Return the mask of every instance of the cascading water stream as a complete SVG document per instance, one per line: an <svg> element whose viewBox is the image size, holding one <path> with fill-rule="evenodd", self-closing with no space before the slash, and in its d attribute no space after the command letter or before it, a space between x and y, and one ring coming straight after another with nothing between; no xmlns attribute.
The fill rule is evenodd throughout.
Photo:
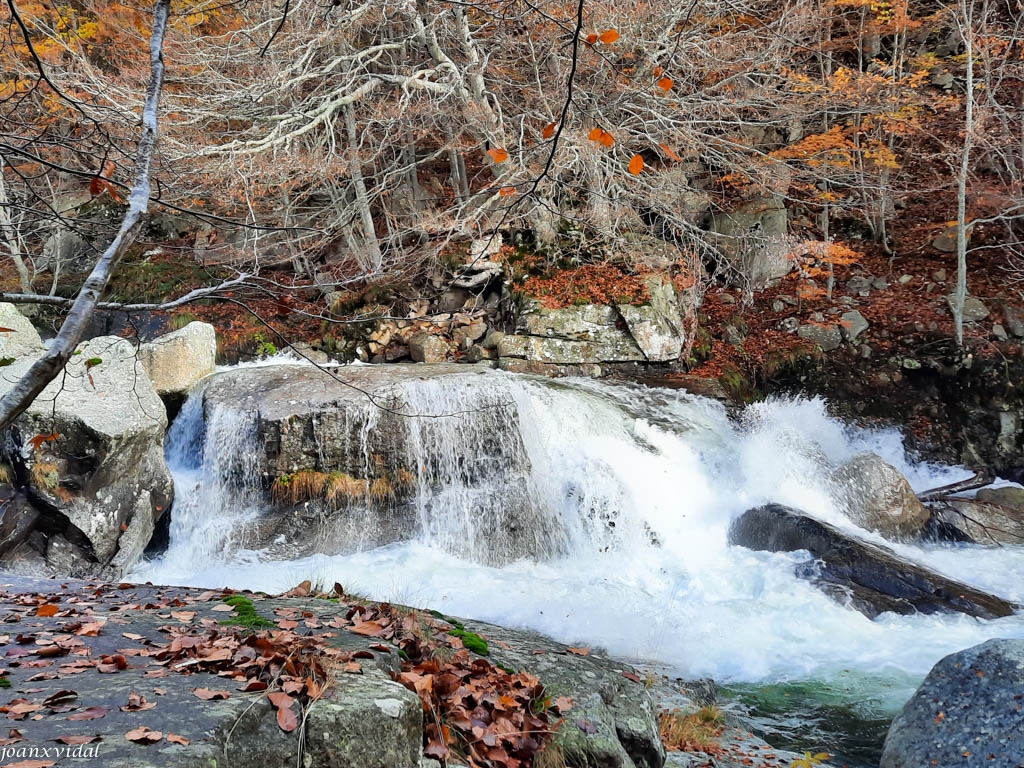
<svg viewBox="0 0 1024 768"><path fill-rule="evenodd" d="M964 470L909 462L897 432L851 430L828 416L821 400L774 400L751 405L734 421L717 402L677 392L580 380L543 380L497 373L408 381L403 385L410 412L441 417L410 419L406 449L415 472L413 525L402 541L361 551L278 561L231 535L260 511L255 414L217 408L202 418L201 394L191 396L168 437L168 458L177 483L170 548L160 559L139 565L133 576L159 582L283 591L308 578L385 599L546 632L564 641L602 646L620 657L652 663L674 674L744 683L817 680L875 699L881 709L892 711L939 657L994 636L1024 637L1024 616L982 622L962 616L888 616L873 621L836 603L792 572L805 554L756 552L726 544L729 524L743 511L764 502L794 506L867 540L883 540L852 525L830 493L826 473L862 450L873 451L904 472L918 491L965 477ZM903 556L1019 603L1024 601L1024 547L891 545Z"/></svg>

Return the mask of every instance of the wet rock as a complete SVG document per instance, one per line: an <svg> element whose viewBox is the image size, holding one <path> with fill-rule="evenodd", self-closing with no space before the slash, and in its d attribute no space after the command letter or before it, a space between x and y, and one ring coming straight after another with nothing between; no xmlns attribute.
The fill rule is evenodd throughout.
<svg viewBox="0 0 1024 768"><path fill-rule="evenodd" d="M797 333L799 337L816 345L824 352L835 350L842 344L842 334L838 327L830 325L806 324L798 328Z"/></svg>
<svg viewBox="0 0 1024 768"><path fill-rule="evenodd" d="M212 325L198 321L139 346L139 360L159 395L184 395L199 381L214 371L216 366L216 331Z"/></svg>
<svg viewBox="0 0 1024 768"><path fill-rule="evenodd" d="M1024 488L1013 486L1003 486L996 488L984 488L978 491L975 498L980 502L983 502L1000 505L1013 509L1024 512Z"/></svg>
<svg viewBox="0 0 1024 768"><path fill-rule="evenodd" d="M924 766L1019 768L1024 752L1024 715L1021 703L1021 692L1024 688L1024 640L996 639L947 656L935 665L925 680L892 723L883 748L880 768L920 768Z"/></svg>
<svg viewBox="0 0 1024 768"><path fill-rule="evenodd" d="M878 532L889 538L898 539L912 537L919 533L930 517L930 512L919 500L906 478L896 469L874 454L865 452L858 455L832 473L829 480L851 521L862 528Z"/></svg>
<svg viewBox="0 0 1024 768"><path fill-rule="evenodd" d="M349 366L330 374L308 366L286 365L240 368L214 374L203 393L209 440L211 416L223 412L247 414L255 430L260 491L286 475L313 471L332 477L333 503L324 489L305 504L276 506L252 525L253 546L280 546L289 558L320 552L333 554L405 540L417 534L417 498L421 503L442 505L453 514L472 515L473 527L466 535L444 540L451 553L497 564L525 557L552 557L564 543L564 534L535 500L530 487L531 464L518 427L518 414L504 378L472 366L453 363L432 365ZM452 402L459 402L458 414L444 418L410 418L419 415L446 415Z"/></svg>
<svg viewBox="0 0 1024 768"><path fill-rule="evenodd" d="M839 602L846 604L871 618L890 611L900 614L964 613L971 616L988 619L1012 615L1018 606L909 562L888 549L852 538L832 526L783 505L771 504L749 510L735 520L729 531L729 543L757 550L776 552L808 551L813 559L796 566L796 575L810 581Z"/></svg>
<svg viewBox="0 0 1024 768"><path fill-rule="evenodd" d="M416 362L433 364L446 362L448 354L448 345L439 337L426 333L421 333L413 336L409 339L409 351L411 359Z"/></svg>
<svg viewBox="0 0 1024 768"><path fill-rule="evenodd" d="M1024 544L1024 509L980 499L972 500L952 500L939 506L933 512L928 528L939 527L939 533L934 537L942 540L968 541L980 544L1005 544L1020 545Z"/></svg>
<svg viewBox="0 0 1024 768"><path fill-rule="evenodd" d="M33 505L43 512L39 525L47 537L59 536L78 547L82 554L69 571L66 557L49 567L49 574L68 576L102 573L107 578L117 578L140 556L161 514L170 506L174 486L164 459L163 436L168 423L165 408L137 357L136 350L126 339L100 336L85 343L65 368L66 374L51 383L16 422L7 439L7 456L21 466ZM33 358L19 358L0 378L0 394L8 390L33 362Z"/></svg>

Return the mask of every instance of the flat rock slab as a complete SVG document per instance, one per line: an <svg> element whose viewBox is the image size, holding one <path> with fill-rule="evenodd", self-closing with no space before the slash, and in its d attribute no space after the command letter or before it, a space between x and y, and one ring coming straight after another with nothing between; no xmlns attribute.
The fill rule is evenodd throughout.
<svg viewBox="0 0 1024 768"><path fill-rule="evenodd" d="M91 754L113 768L251 768L354 766L361 768L419 768L433 764L423 756L424 716L419 696L394 679L404 669L397 647L388 641L354 631L347 618L353 605L377 606L354 598L270 597L248 593L257 615L278 625L259 637L283 634L320 641L358 661L336 672L322 694L307 704L300 729L288 732L279 727L279 714L264 691L248 692L235 664L251 646L234 642L232 658L214 672L200 670L192 656L166 657L174 637L240 636L222 622L238 615L225 600L235 592L143 585L106 585L21 579L0 573L0 673L11 685L0 690L0 713L8 718L7 761L27 759L55 760ZM546 697L572 697L555 737L571 764L633 768L661 768L664 760L653 701L633 668L580 648L573 650L540 635L467 621L465 630L482 635L490 645L490 664L540 677ZM127 734L144 727L161 735L148 744L128 739ZM397 606L394 615L413 621L432 618ZM203 698L202 689L219 692L214 698Z"/></svg>

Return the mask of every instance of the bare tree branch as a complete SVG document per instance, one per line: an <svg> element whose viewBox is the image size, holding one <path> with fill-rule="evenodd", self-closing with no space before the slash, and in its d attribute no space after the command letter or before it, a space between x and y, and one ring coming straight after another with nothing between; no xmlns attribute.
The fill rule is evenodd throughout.
<svg viewBox="0 0 1024 768"><path fill-rule="evenodd" d="M170 0L158 0L154 9L150 49L151 71L142 117L143 131L139 144L129 204L116 237L100 257L83 286L59 332L47 350L0 401L0 429L8 427L61 371L73 354L122 254L134 240L148 206L150 194L150 174L157 138L157 112L164 74L162 50L170 8Z"/></svg>

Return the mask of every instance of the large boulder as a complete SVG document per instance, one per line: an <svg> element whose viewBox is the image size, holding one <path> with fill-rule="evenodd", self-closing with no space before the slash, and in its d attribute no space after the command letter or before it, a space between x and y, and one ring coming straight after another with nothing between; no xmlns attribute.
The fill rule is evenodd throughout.
<svg viewBox="0 0 1024 768"><path fill-rule="evenodd" d="M243 410L254 417L262 486L272 488L280 507L254 532L259 544L269 545L279 538L288 543L290 556L300 555L302 546L333 553L406 539L421 533L455 554L491 564L527 557L548 557L564 548L564 531L531 489L531 464L518 425L515 392L507 376L477 368L455 364L400 364L385 366L353 366L329 372L307 366L285 365L234 369L215 374L206 385L207 444L218 439L211 432L211 414ZM218 423L233 424L232 419L217 419Z"/></svg>
<svg viewBox="0 0 1024 768"><path fill-rule="evenodd" d="M756 287L763 286L788 274L794 263L788 255L791 249L788 234L788 213L782 197L765 197L754 199L729 212L718 213L712 216L709 237L710 241L719 249L736 272L746 281Z"/></svg>
<svg viewBox="0 0 1024 768"><path fill-rule="evenodd" d="M949 655L937 663L891 725L883 749L880 768L926 768L930 766L955 766L959 768L1019 768L1024 762L1024 706L1021 701L1024 688L1024 640L994 639L972 648Z"/></svg>
<svg viewBox="0 0 1024 768"><path fill-rule="evenodd" d="M553 366L640 362L655 363L670 362L678 359L684 344L684 323L678 296L673 285L663 274L648 276L644 281L649 298L648 303L606 305L594 304L552 309L534 303L520 317L516 334L504 336L498 344L499 357L517 359Z"/></svg>
<svg viewBox="0 0 1024 768"><path fill-rule="evenodd" d="M875 454L866 452L857 455L832 473L829 480L850 521L865 529L875 531L888 538L899 539L915 536L922 530L932 514L919 500L906 478L896 469Z"/></svg>
<svg viewBox="0 0 1024 768"><path fill-rule="evenodd" d="M808 580L839 601L848 604L871 619L886 611L904 614L964 613L979 618L995 618L1011 615L1019 606L904 560L888 549L850 537L832 526L783 505L771 504L746 511L731 525L728 543L756 550L776 552L808 551L812 559L795 567L797 575Z"/></svg>
<svg viewBox="0 0 1024 768"><path fill-rule="evenodd" d="M48 385L10 430L5 439L7 459L12 466L12 483L26 490L29 501L42 513L26 543L4 554L2 565L21 570L43 569L55 575L101 575L118 579L141 555L161 514L170 506L174 486L164 459L163 436L168 423L165 408L140 364L134 347L126 340L114 337L98 337L82 345L60 376ZM0 381L0 394L8 391L34 360L26 357L7 367Z"/></svg>
<svg viewBox="0 0 1024 768"><path fill-rule="evenodd" d="M217 344L214 326L196 320L179 329L140 346L138 352L139 360L159 395L184 395L199 381L214 372Z"/></svg>
<svg viewBox="0 0 1024 768"><path fill-rule="evenodd" d="M43 350L44 346L39 334L25 315L20 312L15 305L8 303L0 303L0 359L17 359L25 356L36 355Z"/></svg>

